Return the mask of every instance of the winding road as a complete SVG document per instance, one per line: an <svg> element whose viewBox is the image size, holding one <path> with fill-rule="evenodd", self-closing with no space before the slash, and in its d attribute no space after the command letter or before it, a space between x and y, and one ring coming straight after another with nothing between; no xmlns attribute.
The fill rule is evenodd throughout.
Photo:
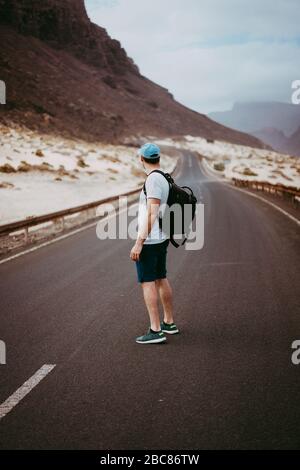
<svg viewBox="0 0 300 470"><path fill-rule="evenodd" d="M176 320L182 334L168 338L167 345L137 345L134 339L148 328L148 322L134 266L129 257L132 240L98 240L94 227L0 265L1 326L0 337L7 346L7 365L0 365L0 403L4 402L44 365L55 365L0 421L0 449L283 449L300 448L300 367L291 362L291 343L300 337L299 281L300 275L299 226L273 208L206 175L195 157L185 151L177 177L180 184L189 184L205 207L205 241L203 249L198 251L169 248L168 273L174 289Z"/></svg>

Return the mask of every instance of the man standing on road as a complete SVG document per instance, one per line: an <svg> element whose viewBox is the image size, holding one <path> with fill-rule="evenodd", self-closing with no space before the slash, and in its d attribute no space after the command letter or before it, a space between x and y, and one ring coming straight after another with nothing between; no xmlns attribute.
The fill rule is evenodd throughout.
<svg viewBox="0 0 300 470"><path fill-rule="evenodd" d="M166 263L167 251L169 240L166 234L160 229L158 215L160 210L160 206L167 203L169 191L169 184L164 176L158 170L160 170L160 149L156 144L148 143L142 146L139 151L139 156L144 169L148 176L145 183L145 193L142 189L140 196L138 222L138 236L136 242L131 251L130 256L132 260L136 262L138 280L141 284L143 291L143 295L150 319L150 328L146 334L136 339L136 342L140 344L157 343L165 342L166 338L165 333L171 334L180 333L174 322L173 316L172 293L171 287L166 277ZM162 303L164 312L164 317L162 322L160 322L158 303L159 296Z"/></svg>

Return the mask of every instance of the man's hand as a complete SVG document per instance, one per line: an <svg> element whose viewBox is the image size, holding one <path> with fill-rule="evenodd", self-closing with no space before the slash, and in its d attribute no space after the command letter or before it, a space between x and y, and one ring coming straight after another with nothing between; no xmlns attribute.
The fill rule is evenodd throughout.
<svg viewBox="0 0 300 470"><path fill-rule="evenodd" d="M139 231L138 239L132 249L130 254L130 258L134 261L138 261L143 247L143 243L151 231L153 225L158 213L160 205L160 199L152 198L147 198L147 219L144 224Z"/></svg>
<svg viewBox="0 0 300 470"><path fill-rule="evenodd" d="M142 241L137 240L135 244L131 250L130 255L131 260L136 261L138 261L140 256L141 250L142 252L143 245Z"/></svg>

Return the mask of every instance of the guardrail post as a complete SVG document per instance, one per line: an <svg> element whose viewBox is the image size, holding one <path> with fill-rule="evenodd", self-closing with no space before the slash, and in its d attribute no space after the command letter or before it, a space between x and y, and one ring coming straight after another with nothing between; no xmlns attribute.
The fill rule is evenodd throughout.
<svg viewBox="0 0 300 470"><path fill-rule="evenodd" d="M275 196L279 196L286 200L291 202L294 205L298 207L300 200L300 192L298 188L290 187L286 187L278 183L276 184L269 183L262 181L252 181L248 180L240 179L233 177L232 182L235 186L246 187L260 191L266 192L269 194L274 194Z"/></svg>
<svg viewBox="0 0 300 470"><path fill-rule="evenodd" d="M55 230L64 230L64 218L62 215L61 217L57 217L53 219L53 223L54 223Z"/></svg>
<svg viewBox="0 0 300 470"><path fill-rule="evenodd" d="M29 240L29 231L28 227L25 227L24 230L24 238L25 244L28 244Z"/></svg>
<svg viewBox="0 0 300 470"><path fill-rule="evenodd" d="M87 215L88 213L88 218L95 218L96 216L96 209L97 208L93 207L89 209L88 208Z"/></svg>

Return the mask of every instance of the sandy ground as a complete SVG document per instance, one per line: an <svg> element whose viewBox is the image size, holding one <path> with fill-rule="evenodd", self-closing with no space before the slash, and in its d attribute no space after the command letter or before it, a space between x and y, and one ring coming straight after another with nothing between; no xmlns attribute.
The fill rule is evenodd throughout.
<svg viewBox="0 0 300 470"><path fill-rule="evenodd" d="M41 135L20 127L10 128L0 125L0 224L75 206L122 193L140 186L144 179L144 173L137 157L137 148L133 146L116 146L97 143L93 144L78 140L64 139L48 135ZM163 169L170 171L174 168L177 158L176 149L185 148L204 156L211 167L221 173L229 180L234 177L282 184L300 189L300 158L271 151L242 146L220 141L211 141L198 137L187 136L179 140L167 139L156 141L164 148L162 163Z"/></svg>
<svg viewBox="0 0 300 470"><path fill-rule="evenodd" d="M300 158L267 150L253 148L220 141L209 142L205 139L198 137L186 136L184 139L176 141L171 139L167 139L158 143L178 147L182 147L196 152L205 157L208 164L213 168L220 171L229 181L234 177L241 179L246 179L256 181L265 181L274 184L278 183L300 189Z"/></svg>
<svg viewBox="0 0 300 470"><path fill-rule="evenodd" d="M46 135L41 135L25 129L0 126L0 223L2 224L32 216L43 214L75 206L97 200L112 195L116 195L135 188L141 185L144 178L144 173L137 157L137 148L128 146L116 146L100 144L92 144L82 141L69 140ZM176 157L163 154L162 165L166 171L171 171L176 163Z"/></svg>

